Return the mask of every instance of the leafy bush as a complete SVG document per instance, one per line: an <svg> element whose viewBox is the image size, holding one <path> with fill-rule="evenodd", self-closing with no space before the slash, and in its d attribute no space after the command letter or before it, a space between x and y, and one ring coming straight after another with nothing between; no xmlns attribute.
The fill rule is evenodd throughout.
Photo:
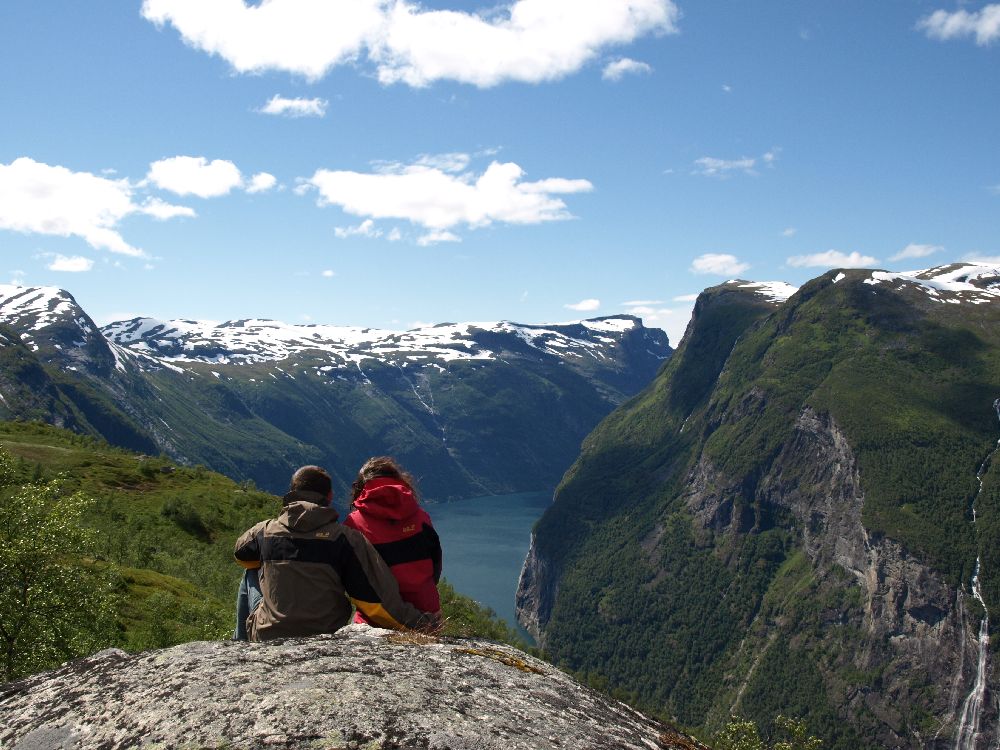
<svg viewBox="0 0 1000 750"><path fill-rule="evenodd" d="M784 737L772 744L761 738L757 725L751 721L735 717L714 737L714 750L819 750L823 743L821 739L808 735L805 721L778 715L773 723Z"/></svg>
<svg viewBox="0 0 1000 750"><path fill-rule="evenodd" d="M66 495L57 481L44 484L21 483L10 455L0 449L0 679L7 681L54 666L70 658L89 653L117 639L116 616L118 602L111 579L101 567L86 563L83 558L93 550L95 533L84 526L84 518L94 503L78 493Z"/></svg>

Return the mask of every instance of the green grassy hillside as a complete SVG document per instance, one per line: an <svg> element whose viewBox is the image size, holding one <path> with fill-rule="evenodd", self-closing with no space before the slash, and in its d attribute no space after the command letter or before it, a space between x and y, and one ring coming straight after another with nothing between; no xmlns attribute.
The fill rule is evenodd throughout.
<svg viewBox="0 0 1000 750"><path fill-rule="evenodd" d="M230 637L234 622L234 600L241 570L231 559L236 536L260 520L278 515L281 499L256 489L249 481L241 485L201 467L180 467L163 457L153 457L114 448L100 440L39 423L0 422L0 447L11 456L17 484L39 484L59 480L53 510L58 516L60 498L86 497L82 524L94 532L84 557L78 559L110 593L115 612L115 626L102 634L103 643L83 639L84 650L113 645L133 650L167 646L186 641ZM442 594L448 634L478 635L514 642L516 636L492 613L442 583ZM75 653L71 644L68 651L54 654L48 667ZM76 641L67 633L66 642Z"/></svg>

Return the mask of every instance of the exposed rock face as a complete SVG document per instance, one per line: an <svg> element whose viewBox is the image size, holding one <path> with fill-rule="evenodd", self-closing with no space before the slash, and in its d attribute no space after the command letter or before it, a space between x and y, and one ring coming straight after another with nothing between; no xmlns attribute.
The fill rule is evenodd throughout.
<svg viewBox="0 0 1000 750"><path fill-rule="evenodd" d="M865 636L858 649L843 655L858 670L880 670L884 688L880 696L853 689L847 701L852 713L872 712L882 723L879 740L883 746L951 747L958 706L975 681L975 650L979 621L967 613L962 592L949 585L942 575L920 562L894 540L868 534L862 522L863 493L856 459L845 435L829 415L821 415L806 407L797 420L794 433L757 492L763 501L789 508L801 532L804 548L818 577L832 587L845 585L836 580L837 567L852 574L861 590L862 622L855 623ZM917 706L936 718L935 730L915 736L903 718ZM995 717L983 721L981 738L992 746L996 726ZM783 467L800 467L793 476L783 476Z"/></svg>
<svg viewBox="0 0 1000 750"><path fill-rule="evenodd" d="M556 595L556 581L549 568L547 561L537 552L534 534L532 534L530 546L520 574L515 601L515 610L518 620L539 644L544 644L544 624L548 621Z"/></svg>
<svg viewBox="0 0 1000 750"><path fill-rule="evenodd" d="M270 748L460 750L569 749L694 750L702 746L662 724L582 686L553 667L509 647L484 641L407 636L364 626L350 626L333 635L260 644L203 641L133 656L113 649L0 688L0 749L27 750L194 747L203 748Z"/></svg>

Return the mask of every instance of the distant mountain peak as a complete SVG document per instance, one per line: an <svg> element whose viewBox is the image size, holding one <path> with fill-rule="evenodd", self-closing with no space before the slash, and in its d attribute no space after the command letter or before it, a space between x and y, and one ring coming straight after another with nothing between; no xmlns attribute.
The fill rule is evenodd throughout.
<svg viewBox="0 0 1000 750"><path fill-rule="evenodd" d="M71 294L60 288L43 286L30 287L9 285L0 285L0 316L4 319L33 319L33 324L29 326L31 330L38 330L61 320L68 315L74 315L82 312Z"/></svg>

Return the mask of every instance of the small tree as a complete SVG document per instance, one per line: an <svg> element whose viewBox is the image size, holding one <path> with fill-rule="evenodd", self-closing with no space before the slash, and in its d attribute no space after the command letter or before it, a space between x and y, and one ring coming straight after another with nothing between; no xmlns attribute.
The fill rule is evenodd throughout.
<svg viewBox="0 0 1000 750"><path fill-rule="evenodd" d="M762 739L755 723L750 720L733 717L723 730L715 738L714 750L819 750L822 745L822 740L808 734L805 721L780 715L774 721L775 725L786 737L770 746Z"/></svg>
<svg viewBox="0 0 1000 750"><path fill-rule="evenodd" d="M114 642L117 636L115 615L118 602L108 575L93 562L87 563L84 558L92 549L95 532L83 526L82 519L92 502L79 494L65 495L57 482L18 484L15 465L8 453L0 450L0 681L7 681L55 666L65 660L91 652Z"/></svg>

